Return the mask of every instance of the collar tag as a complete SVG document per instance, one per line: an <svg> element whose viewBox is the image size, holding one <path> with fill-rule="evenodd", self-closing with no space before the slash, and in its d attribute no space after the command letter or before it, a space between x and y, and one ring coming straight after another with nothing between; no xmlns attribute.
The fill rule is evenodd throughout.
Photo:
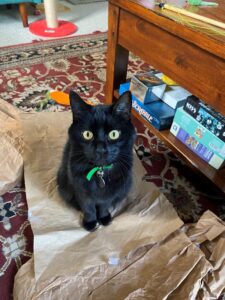
<svg viewBox="0 0 225 300"><path fill-rule="evenodd" d="M103 177L104 177L104 171L101 167L100 171L99 169L96 174L98 179L98 185L100 188L104 188L105 186L105 181Z"/></svg>
<svg viewBox="0 0 225 300"><path fill-rule="evenodd" d="M89 182L90 181L95 173L99 171L104 173L104 170L109 169L111 169L113 166L113 164L108 165L99 167L95 167L90 170L86 176L86 178Z"/></svg>

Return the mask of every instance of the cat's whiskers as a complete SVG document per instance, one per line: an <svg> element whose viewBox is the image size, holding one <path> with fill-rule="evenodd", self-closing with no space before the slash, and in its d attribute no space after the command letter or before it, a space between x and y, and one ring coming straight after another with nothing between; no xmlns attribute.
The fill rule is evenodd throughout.
<svg viewBox="0 0 225 300"><path fill-rule="evenodd" d="M89 161L85 155L84 156L84 151L75 151L74 150L73 155L71 158L75 160L77 162L82 159L87 162L90 163L90 159ZM85 154L90 154L92 153L88 153L88 152Z"/></svg>
<svg viewBox="0 0 225 300"><path fill-rule="evenodd" d="M79 156L81 157L73 157L73 160L77 163L85 163L86 162L86 158L83 156Z"/></svg>
<svg viewBox="0 0 225 300"><path fill-rule="evenodd" d="M125 171L128 169L126 165L125 166L123 162L119 157L118 161L119 165L119 170L122 176L123 180L123 186L125 192L125 178L124 174L125 176Z"/></svg>
<svg viewBox="0 0 225 300"><path fill-rule="evenodd" d="M133 156L130 154L125 153L127 152L122 151L121 151L119 155L125 157L125 158L129 158L129 159Z"/></svg>
<svg viewBox="0 0 225 300"><path fill-rule="evenodd" d="M119 157L119 160L123 162L123 163L126 167L126 170L129 171L129 170L132 166L132 165L129 161L128 162L126 158L124 158L121 154Z"/></svg>
<svg viewBox="0 0 225 300"><path fill-rule="evenodd" d="M126 158L130 158L130 156L125 153L120 153L120 157L121 155L120 159L123 160L123 161L127 166L132 167L132 164L127 161ZM133 172L133 176L135 180L134 182L137 183L138 182L138 178L135 172Z"/></svg>
<svg viewBox="0 0 225 300"><path fill-rule="evenodd" d="M129 170L129 165L127 165L125 161L121 158L118 159L120 160L118 160L121 165L122 165L126 172L127 171Z"/></svg>
<svg viewBox="0 0 225 300"><path fill-rule="evenodd" d="M82 177L86 177L86 173L85 175L86 169L89 165L90 167L90 162L91 164L90 160L87 160L87 159L84 155L75 160L77 164L80 164L81 165L80 172L80 173Z"/></svg>
<svg viewBox="0 0 225 300"><path fill-rule="evenodd" d="M85 178L87 174L85 174L86 171L84 167L82 170L82 176L85 176ZM91 161L89 160L85 162L87 163L86 164L87 166L91 164Z"/></svg>

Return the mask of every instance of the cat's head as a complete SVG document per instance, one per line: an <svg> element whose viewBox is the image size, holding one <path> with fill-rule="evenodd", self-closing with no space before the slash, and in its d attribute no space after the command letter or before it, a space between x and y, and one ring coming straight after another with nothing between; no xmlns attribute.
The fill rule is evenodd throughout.
<svg viewBox="0 0 225 300"><path fill-rule="evenodd" d="M135 135L135 130L131 122L131 108L132 104L130 92L126 92L122 95L120 97L118 101L111 105L99 105L93 106L89 105L82 100L79 95L71 91L70 94L70 102L73 115L73 122L69 130L69 136L73 151L73 155L79 157L80 160L96 166L101 166L110 164L118 161L126 163L130 158L132 151Z"/></svg>

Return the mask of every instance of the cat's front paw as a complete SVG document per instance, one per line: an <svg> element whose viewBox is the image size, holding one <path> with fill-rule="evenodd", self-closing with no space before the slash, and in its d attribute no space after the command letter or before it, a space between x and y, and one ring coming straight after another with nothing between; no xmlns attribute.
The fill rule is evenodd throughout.
<svg viewBox="0 0 225 300"><path fill-rule="evenodd" d="M98 219L99 223L105 226L109 225L112 221L112 218L110 213L104 217Z"/></svg>
<svg viewBox="0 0 225 300"><path fill-rule="evenodd" d="M91 231L91 232L96 230L98 227L98 223L95 219L95 221L87 221L83 220L83 226L87 231Z"/></svg>

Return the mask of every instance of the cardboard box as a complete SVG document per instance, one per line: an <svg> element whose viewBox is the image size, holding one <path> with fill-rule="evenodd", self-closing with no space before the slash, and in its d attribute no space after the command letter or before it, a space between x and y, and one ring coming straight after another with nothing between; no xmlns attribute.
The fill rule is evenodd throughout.
<svg viewBox="0 0 225 300"><path fill-rule="evenodd" d="M167 104L174 109L175 109L184 105L186 101L187 97L191 95L191 93L185 89L178 85L169 86L167 85L163 95L162 96L161 100ZM161 79L163 75L162 73L156 73L155 76Z"/></svg>
<svg viewBox="0 0 225 300"><path fill-rule="evenodd" d="M193 118L181 108L178 108L175 115L170 131L181 141L197 154L197 155L203 159L216 169L218 169L224 165L225 155L225 143L223 142L215 136L208 130L200 124Z"/></svg>
<svg viewBox="0 0 225 300"><path fill-rule="evenodd" d="M225 142L225 116L221 115L220 113L216 111L210 106L204 103L203 101L192 95L188 97L186 101L184 106L184 110L211 132L220 139Z"/></svg>
<svg viewBox="0 0 225 300"><path fill-rule="evenodd" d="M148 103L149 104L144 104L132 94L132 107L151 124L157 129L160 130L168 129L171 126L175 112L176 111L162 101L160 100ZM119 90L119 94L121 94L126 91L128 91L130 87L130 83L128 81L127 83L121 84Z"/></svg>
<svg viewBox="0 0 225 300"><path fill-rule="evenodd" d="M141 102L144 104L147 104L152 102L157 101L162 98L164 91L165 91L166 85L162 80L155 76L153 72L147 72L145 73L137 74L131 77L130 90L135 97Z"/></svg>

